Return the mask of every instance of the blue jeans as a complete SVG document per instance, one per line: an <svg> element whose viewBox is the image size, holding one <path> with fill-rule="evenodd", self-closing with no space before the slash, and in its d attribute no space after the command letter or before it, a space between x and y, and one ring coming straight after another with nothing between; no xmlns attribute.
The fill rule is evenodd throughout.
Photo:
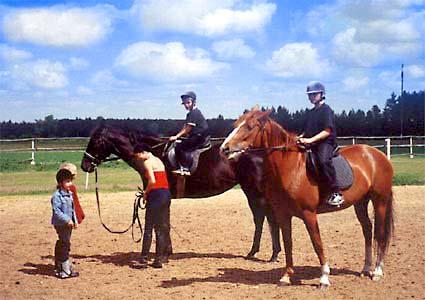
<svg viewBox="0 0 425 300"><path fill-rule="evenodd" d="M168 189L156 189L149 192L147 200L144 231L141 256L147 256L150 250L152 239L152 233L155 229L156 243L156 248L155 253L157 257L163 256L167 256L171 250L170 225L170 213L171 195Z"/></svg>
<svg viewBox="0 0 425 300"><path fill-rule="evenodd" d="M66 225L64 226L54 226L56 231L58 235L58 240L56 241L55 248L55 261L57 261L61 263L69 259L70 248L71 244L70 241L72 232L72 228L71 228Z"/></svg>

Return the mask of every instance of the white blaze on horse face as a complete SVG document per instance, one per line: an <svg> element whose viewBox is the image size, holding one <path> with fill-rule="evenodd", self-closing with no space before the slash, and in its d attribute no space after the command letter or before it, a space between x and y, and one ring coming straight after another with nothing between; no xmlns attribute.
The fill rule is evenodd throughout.
<svg viewBox="0 0 425 300"><path fill-rule="evenodd" d="M221 146L220 149L222 151L226 148L226 144L228 144L230 140L232 140L237 133L240 129L245 123L245 121L243 121L239 126L234 129L225 140Z"/></svg>

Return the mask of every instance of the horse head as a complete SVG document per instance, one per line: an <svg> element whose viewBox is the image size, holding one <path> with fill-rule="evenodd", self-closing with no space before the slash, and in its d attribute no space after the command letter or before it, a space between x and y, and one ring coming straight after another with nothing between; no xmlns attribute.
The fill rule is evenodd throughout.
<svg viewBox="0 0 425 300"><path fill-rule="evenodd" d="M157 145L162 141L159 138L148 135L140 131L132 130L127 130L120 128L101 125L94 130L91 136L82 160L81 167L85 172L93 172L96 166L107 160L110 155L113 154L122 159L131 165L136 145L141 144L146 144L150 146Z"/></svg>
<svg viewBox="0 0 425 300"><path fill-rule="evenodd" d="M261 147L260 133L266 122L269 118L270 110L266 111L261 111L257 109L253 109L240 117L234 124L234 129L228 136L220 147L220 153L230 160L238 160L241 154L252 148Z"/></svg>
<svg viewBox="0 0 425 300"><path fill-rule="evenodd" d="M102 125L94 130L91 136L82 160L81 167L85 172L93 172L96 166L97 166L106 160L112 154L114 154L120 158L127 161L131 158L133 152L133 148L125 131L115 128Z"/></svg>
<svg viewBox="0 0 425 300"><path fill-rule="evenodd" d="M295 146L296 142L296 134L289 133L269 117L271 110L261 111L255 108L240 117L234 124L234 129L225 140L220 148L220 153L230 160L238 160L241 155L242 154L251 150L265 150L274 147L287 147L291 145Z"/></svg>

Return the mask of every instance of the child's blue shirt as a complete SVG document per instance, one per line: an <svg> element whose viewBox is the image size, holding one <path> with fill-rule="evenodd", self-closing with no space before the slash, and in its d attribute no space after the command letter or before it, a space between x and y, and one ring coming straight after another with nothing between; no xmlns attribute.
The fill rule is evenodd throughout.
<svg viewBox="0 0 425 300"><path fill-rule="evenodd" d="M57 189L53 194L51 199L52 209L52 218L51 223L55 226L63 226L67 224L71 220L76 224L76 217L73 203L73 199L72 192L68 192L60 189Z"/></svg>

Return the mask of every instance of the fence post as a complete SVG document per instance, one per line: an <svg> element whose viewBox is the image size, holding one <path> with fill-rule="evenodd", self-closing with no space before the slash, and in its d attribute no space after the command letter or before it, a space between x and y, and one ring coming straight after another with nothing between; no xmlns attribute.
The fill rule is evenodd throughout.
<svg viewBox="0 0 425 300"><path fill-rule="evenodd" d="M410 140L410 158L413 158L414 157L413 152L413 138L411 135Z"/></svg>
<svg viewBox="0 0 425 300"><path fill-rule="evenodd" d="M31 142L32 146L31 147L32 151L31 158L31 165L35 165L35 138L32 138Z"/></svg>
<svg viewBox="0 0 425 300"><path fill-rule="evenodd" d="M390 160L391 158L391 145L390 138L386 138L388 139L385 139L386 143L386 154L388 159Z"/></svg>
<svg viewBox="0 0 425 300"><path fill-rule="evenodd" d="M355 145L355 137L352 137L352 144Z"/></svg>

